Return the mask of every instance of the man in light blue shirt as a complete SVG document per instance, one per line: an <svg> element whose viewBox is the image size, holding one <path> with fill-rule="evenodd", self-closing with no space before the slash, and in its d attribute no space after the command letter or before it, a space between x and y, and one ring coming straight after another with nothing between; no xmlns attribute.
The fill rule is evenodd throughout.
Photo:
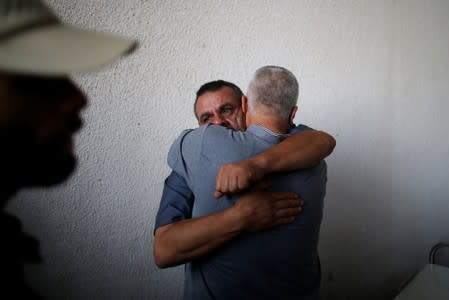
<svg viewBox="0 0 449 300"><path fill-rule="evenodd" d="M319 290L320 272L317 248L326 184L326 165L323 160L317 166L301 171L294 171L270 176L269 180L272 184L271 191L295 191L304 201L303 211L293 223L254 233L244 233L209 255L188 264L186 270L185 299L316 299ZM245 159L275 145L287 137L287 133L292 124L297 108L298 84L292 72L280 67L268 66L260 69L256 72L249 86L248 97L243 98L242 109L246 114L247 131L239 132L213 125L206 125L194 130L185 131L171 147L168 160L171 167L186 180L196 199L193 206L192 217L200 217L232 207L236 200L236 196L226 195L218 200L214 200L215 180L219 167L224 164Z"/></svg>

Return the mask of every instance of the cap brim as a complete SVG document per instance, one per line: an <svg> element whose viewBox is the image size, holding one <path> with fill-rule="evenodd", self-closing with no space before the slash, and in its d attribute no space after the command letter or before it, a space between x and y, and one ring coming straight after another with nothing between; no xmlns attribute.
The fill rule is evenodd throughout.
<svg viewBox="0 0 449 300"><path fill-rule="evenodd" d="M110 63L122 55L132 52L137 47L137 41L130 39L116 36L108 34L84 30L60 24L53 24L26 31L9 38L0 44L0 70L12 72L53 76L89 71L101 67Z"/></svg>

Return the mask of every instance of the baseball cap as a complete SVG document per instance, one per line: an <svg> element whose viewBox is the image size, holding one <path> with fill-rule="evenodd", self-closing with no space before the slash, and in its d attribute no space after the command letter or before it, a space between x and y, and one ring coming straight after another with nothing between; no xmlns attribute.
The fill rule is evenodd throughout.
<svg viewBox="0 0 449 300"><path fill-rule="evenodd" d="M135 40L110 34L81 29L60 22L53 12L40 0L0 0L0 70L5 72L50 76L57 76L88 71L110 63L120 56L131 52L138 45Z"/></svg>

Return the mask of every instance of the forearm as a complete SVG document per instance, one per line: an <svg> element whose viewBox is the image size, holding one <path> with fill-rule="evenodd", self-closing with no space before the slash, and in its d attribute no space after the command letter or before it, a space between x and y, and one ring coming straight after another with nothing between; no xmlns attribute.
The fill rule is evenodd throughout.
<svg viewBox="0 0 449 300"><path fill-rule="evenodd" d="M218 247L245 231L258 231L275 226L293 222L295 217L302 209L303 201L299 199L297 194L288 192L264 192L260 190L254 190L240 196L234 205L226 210L203 217L180 221L162 226L156 230L153 245L153 252L156 264L161 268L173 266L191 261L209 253Z"/></svg>
<svg viewBox="0 0 449 300"><path fill-rule="evenodd" d="M208 253L239 234L242 230L243 226L234 210L231 208L224 211L203 217L181 221L166 225L161 227L156 230L153 248L154 256L156 264L161 268L171 267L191 261Z"/></svg>
<svg viewBox="0 0 449 300"><path fill-rule="evenodd" d="M250 161L261 169L264 174L289 171L312 167L331 154L336 144L335 139L327 133L320 131L302 131L291 136L280 143L257 155L249 159Z"/></svg>

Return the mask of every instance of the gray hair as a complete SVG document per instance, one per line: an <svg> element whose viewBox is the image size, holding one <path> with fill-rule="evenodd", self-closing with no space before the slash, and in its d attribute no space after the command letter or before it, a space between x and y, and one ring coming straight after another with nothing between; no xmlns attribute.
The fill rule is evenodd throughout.
<svg viewBox="0 0 449 300"><path fill-rule="evenodd" d="M293 73L283 67L275 66L264 66L257 70L249 84L247 96L250 109L254 109L257 105L262 105L269 108L274 113L278 114L281 118L286 119L288 118L292 108L296 105L298 97L299 89L297 80Z"/></svg>

